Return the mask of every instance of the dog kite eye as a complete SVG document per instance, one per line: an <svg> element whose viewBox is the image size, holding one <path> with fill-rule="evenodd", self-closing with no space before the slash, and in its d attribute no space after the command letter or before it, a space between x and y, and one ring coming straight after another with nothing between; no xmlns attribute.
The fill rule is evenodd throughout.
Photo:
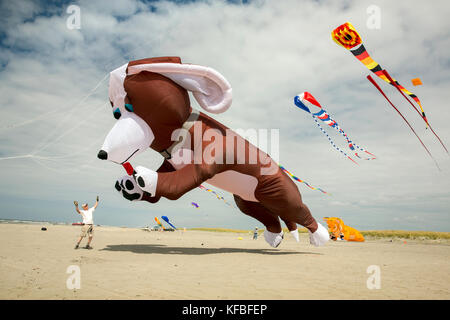
<svg viewBox="0 0 450 320"><path fill-rule="evenodd" d="M121 113L119 109L120 108L116 108L113 112L113 114L115 119L119 119L121 117Z"/></svg>
<svg viewBox="0 0 450 320"><path fill-rule="evenodd" d="M125 109L130 112L134 112L133 106L130 104L125 104Z"/></svg>

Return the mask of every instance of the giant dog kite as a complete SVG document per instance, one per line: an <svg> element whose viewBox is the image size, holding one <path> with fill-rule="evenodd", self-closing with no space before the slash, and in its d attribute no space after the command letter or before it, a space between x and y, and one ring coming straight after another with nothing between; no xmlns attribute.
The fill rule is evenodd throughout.
<svg viewBox="0 0 450 320"><path fill-rule="evenodd" d="M258 220L266 226L265 239L272 247L277 247L284 237L279 218L283 220L291 231L297 231L297 223L309 229L311 245L323 245L329 239L328 230L315 220L305 204L295 184L268 155L217 121L191 107L188 92L192 92L194 97L202 108L211 113L222 113L231 106L232 92L230 84L221 74L210 68L182 63L179 57L161 57L132 61L110 72L109 95L114 117L118 120L107 136L98 154L99 158L121 164L128 163L133 157L149 148L156 150L166 159L156 172L140 165L116 182L116 188L127 200L156 202L162 197L174 200L205 182L233 194L236 204L242 212Z"/></svg>

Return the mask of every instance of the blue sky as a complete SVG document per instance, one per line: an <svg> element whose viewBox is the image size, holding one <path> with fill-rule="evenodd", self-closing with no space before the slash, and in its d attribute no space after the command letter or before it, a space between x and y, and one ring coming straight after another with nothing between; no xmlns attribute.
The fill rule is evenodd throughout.
<svg viewBox="0 0 450 320"><path fill-rule="evenodd" d="M213 117L234 129L263 128L280 130L280 162L300 178L331 193L329 197L298 184L304 200L318 220L325 216L340 216L348 225L363 229L398 229L450 231L450 158L396 90L379 81L381 87L412 124L438 161L442 171L438 171L417 140L395 112L365 78L369 71L350 54L331 40L330 31L348 20L358 29L370 55L406 87L418 95L434 128L445 142L450 145L449 109L450 61L448 54L450 47L450 5L445 1L434 1L431 5L422 1L228 1L106 1L66 1L62 2L30 1L0 2L0 95L3 100L0 111L0 176L3 182L0 186L1 218L8 218L70 222L79 220L73 208L73 200L93 203L96 195L100 195L101 201L95 216L96 224L134 226L153 225L154 216L168 215L177 226L186 227L252 228L260 224L202 190L194 190L176 201L162 200L157 204L131 203L121 198L114 188L115 180L123 175L123 169L115 164L98 160L96 155L106 135L114 123L107 97L107 73L130 60L154 56L177 55L185 62L212 67L222 73L233 86L233 105L228 111ZM378 156L378 160L362 162L358 167L334 150L309 117L292 104L293 96L304 91L310 91L335 118L353 140ZM162 160L155 152L149 150L137 158L134 164L156 169ZM66 8L73 3L80 7L80 29L68 29ZM367 28L369 5L380 7L381 29ZM420 77L425 85L413 88L409 79ZM216 189L231 203L231 195ZM197 210L189 205L193 200L201 206ZM341 137L332 135L335 141L343 146Z"/></svg>

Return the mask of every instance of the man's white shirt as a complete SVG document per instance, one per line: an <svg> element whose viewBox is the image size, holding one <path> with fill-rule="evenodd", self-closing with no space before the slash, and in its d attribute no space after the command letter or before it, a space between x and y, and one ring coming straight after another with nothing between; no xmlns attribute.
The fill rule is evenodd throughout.
<svg viewBox="0 0 450 320"><path fill-rule="evenodd" d="M82 215L84 225L85 224L93 224L93 213L95 210L96 209L92 207L87 210L80 210L80 214Z"/></svg>

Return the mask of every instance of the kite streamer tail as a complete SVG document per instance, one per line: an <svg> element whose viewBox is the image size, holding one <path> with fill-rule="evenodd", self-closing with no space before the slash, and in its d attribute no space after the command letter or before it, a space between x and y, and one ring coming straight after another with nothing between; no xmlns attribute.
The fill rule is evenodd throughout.
<svg viewBox="0 0 450 320"><path fill-rule="evenodd" d="M286 169L281 165L279 164L280 169L288 175L294 180L304 184L308 187L313 190L317 190L325 194L330 195L332 195L331 194L327 192L320 188L317 188L312 186L308 183L307 182L300 179L294 175Z"/></svg>
<svg viewBox="0 0 450 320"><path fill-rule="evenodd" d="M412 102L411 102L397 85L394 85L397 89L407 101L411 104L418 114L422 116L427 125L438 140L447 153L448 154L449 154L448 150L440 138L435 132L429 123L426 117L424 112L420 113L419 111ZM395 83L389 74L386 70L383 70L383 74L393 83ZM420 107L420 102L419 105Z"/></svg>
<svg viewBox="0 0 450 320"><path fill-rule="evenodd" d="M375 155L371 153L366 150L363 151L365 152L373 157L372 159L376 159L376 156Z"/></svg>
<svg viewBox="0 0 450 320"><path fill-rule="evenodd" d="M439 137L435 132L431 126L429 124L429 127L432 132L436 137L439 141L440 143L447 153L448 155L449 153L449 151L448 150L442 141Z"/></svg>
<svg viewBox="0 0 450 320"><path fill-rule="evenodd" d="M393 104L385 94L379 86L375 81L369 74L367 77L367 78L378 90L385 98L389 103L397 112L403 119L407 124L412 131L416 136L426 151L433 160L435 163L438 169L441 171L441 170L438 164L428 149L425 145L412 127L406 119L400 112Z"/></svg>
<svg viewBox="0 0 450 320"><path fill-rule="evenodd" d="M360 165L355 161L349 156L346 157L349 159L357 165Z"/></svg>
<svg viewBox="0 0 450 320"><path fill-rule="evenodd" d="M317 100L308 92L304 92L294 97L294 102L296 106L311 114L313 119L322 133L326 136L333 148L337 150L347 158L356 164L359 164L352 159L349 155L342 150L336 145L328 134L321 126L318 119L325 123L330 127L335 129L339 134L343 136L347 143L349 149L354 151L356 149L365 152L363 148L352 142L348 136L344 131L325 109L324 110ZM321 110L316 113L312 113L310 109L305 105L303 101L307 101L313 105L318 106ZM364 160L369 160L376 159L375 155L371 158L364 158L360 156L356 151L354 154L357 158Z"/></svg>
<svg viewBox="0 0 450 320"><path fill-rule="evenodd" d="M209 189L207 188L202 185L199 185L198 188L199 188L206 191L214 194L218 200L223 200L225 204L226 204L231 207L230 203L226 201L226 200L223 196L219 196L219 194L214 191L215 190Z"/></svg>
<svg viewBox="0 0 450 320"><path fill-rule="evenodd" d="M404 87L396 80L389 76L388 75L386 70L382 70L375 74L379 75L379 77L387 82L399 90L402 95L405 93L411 97L418 105L420 109L420 113L414 105L413 106L425 122L426 124L427 129L429 125L424 111L420 101L418 97L414 94L409 91Z"/></svg>

